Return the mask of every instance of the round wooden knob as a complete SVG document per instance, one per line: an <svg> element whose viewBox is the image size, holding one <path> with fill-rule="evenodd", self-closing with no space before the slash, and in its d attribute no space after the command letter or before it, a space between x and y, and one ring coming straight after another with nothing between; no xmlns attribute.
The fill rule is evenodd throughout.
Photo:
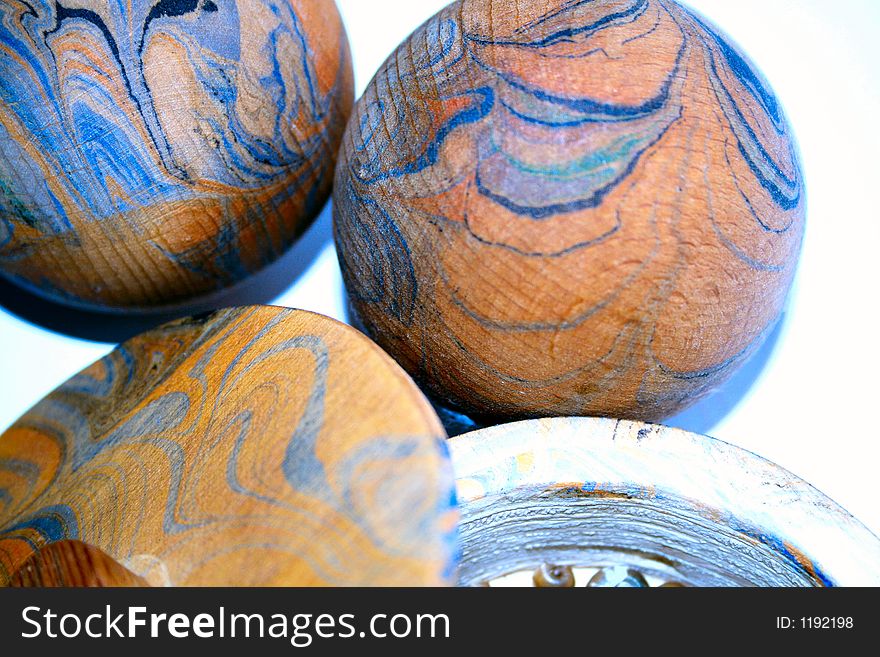
<svg viewBox="0 0 880 657"><path fill-rule="evenodd" d="M42 547L24 562L13 575L9 583L12 587L144 587L148 585L144 579L136 575L100 550L83 542L74 540L62 540Z"/></svg>
<svg viewBox="0 0 880 657"><path fill-rule="evenodd" d="M56 301L94 308L134 309L179 304L234 283L281 255L317 214L330 190L335 156L352 101L352 72L347 39L333 0L271 0L267 2L196 0L189 2L111 3L86 0L75 3L14 3L4 7L3 55L0 67L0 274Z"/></svg>
<svg viewBox="0 0 880 657"><path fill-rule="evenodd" d="M515 422L460 435L449 440L460 508L461 563L460 584L519 580L522 584L540 580L534 570L542 564L566 564L576 586L863 586L880 584L880 540L855 518L803 480L758 456L718 440L662 426L610 419L565 417Z"/></svg>
<svg viewBox="0 0 880 657"><path fill-rule="evenodd" d="M603 415L655 420L674 413L717 386L756 348L780 314L796 265L804 227L804 192L795 146L777 98L747 58L724 35L697 14L670 1L463 0L450 5L416 31L384 64L358 103L343 141L334 190L334 221L340 260L355 315L369 333L439 399L471 414L498 419L550 415Z"/></svg>
<svg viewBox="0 0 880 657"><path fill-rule="evenodd" d="M425 399L405 373L361 333L333 320L307 312L265 306L222 310L208 316L177 321L131 339L51 393L0 436L0 583L6 582L39 547L69 538L89 543L152 585L438 585L453 581L456 513L442 427Z"/></svg>

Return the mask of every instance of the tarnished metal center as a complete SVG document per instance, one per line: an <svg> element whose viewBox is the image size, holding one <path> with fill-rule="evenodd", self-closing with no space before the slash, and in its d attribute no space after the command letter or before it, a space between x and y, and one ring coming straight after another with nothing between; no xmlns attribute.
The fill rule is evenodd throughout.
<svg viewBox="0 0 880 657"><path fill-rule="evenodd" d="M474 585L485 587L532 586L540 588L570 588L580 586L595 588L610 588L685 587L689 585L678 581L668 580L652 576L647 576L637 569L624 566L614 566L603 568L573 566L543 563L533 571L523 570L507 574L488 581L480 582Z"/></svg>

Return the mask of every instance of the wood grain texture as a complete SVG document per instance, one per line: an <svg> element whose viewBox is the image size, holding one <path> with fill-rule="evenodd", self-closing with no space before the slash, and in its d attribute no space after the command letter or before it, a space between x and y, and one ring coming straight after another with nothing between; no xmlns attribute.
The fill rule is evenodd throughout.
<svg viewBox="0 0 880 657"><path fill-rule="evenodd" d="M750 452L712 438L657 425L603 418L563 417L508 423L458 436L448 441L461 511L461 584L472 585L523 570L527 580L541 563L580 567L609 567L634 568L656 585L671 582L696 586L876 586L880 581L880 540L848 512L799 477Z"/></svg>
<svg viewBox="0 0 880 657"><path fill-rule="evenodd" d="M144 579L136 575L100 550L77 540L63 540L45 546L32 555L11 577L10 587L144 587L148 585Z"/></svg>
<svg viewBox="0 0 880 657"><path fill-rule="evenodd" d="M54 300L87 307L124 309L176 305L238 281L280 256L316 216L329 192L337 149L352 103L352 73L348 42L333 0L142 0L108 3L93 0L10 0L0 4L0 274Z"/></svg>
<svg viewBox="0 0 880 657"><path fill-rule="evenodd" d="M803 235L805 200L796 149L778 101L759 73L731 41L697 14L669 0L594 1L528 0L464 0L450 5L416 31L383 65L358 103L344 137L334 189L334 219L338 251L354 312L367 331L437 398L469 413L496 419L551 415L601 415L657 420L684 408L721 383L755 350L779 315L794 272Z"/></svg>
<svg viewBox="0 0 880 657"><path fill-rule="evenodd" d="M207 316L177 321L131 339L54 391L0 436L0 583L6 582L34 551L57 540L78 539L98 548L153 585L440 585L454 579L455 521L453 486L441 424L408 375L361 333L331 319L302 311L263 306L223 310Z"/></svg>

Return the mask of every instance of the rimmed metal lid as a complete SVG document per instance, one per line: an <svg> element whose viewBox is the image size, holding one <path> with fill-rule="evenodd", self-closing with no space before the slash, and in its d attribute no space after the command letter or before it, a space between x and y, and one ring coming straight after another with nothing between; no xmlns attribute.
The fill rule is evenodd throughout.
<svg viewBox="0 0 880 657"><path fill-rule="evenodd" d="M750 452L715 439L657 425L600 418L551 418L501 425L457 436L449 441L462 515L461 526L462 555L459 582L466 585L483 583L517 571L532 571L543 563L593 567L635 567L656 581L674 581L692 585L880 585L880 540L844 509L797 476Z"/></svg>

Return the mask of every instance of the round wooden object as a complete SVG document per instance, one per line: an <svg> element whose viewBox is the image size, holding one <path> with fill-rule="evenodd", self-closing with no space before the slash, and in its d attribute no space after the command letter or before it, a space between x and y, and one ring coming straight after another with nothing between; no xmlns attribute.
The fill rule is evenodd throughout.
<svg viewBox="0 0 880 657"><path fill-rule="evenodd" d="M0 274L54 300L96 309L148 308L180 304L236 282L280 256L316 216L329 192L336 153L352 102L352 73L348 42L333 0L160 0L51 2L41 1L4 3L0 33Z"/></svg>
<svg viewBox="0 0 880 657"><path fill-rule="evenodd" d="M408 375L362 334L333 320L307 312L264 306L223 310L205 317L180 320L134 338L53 391L0 437L0 583L7 581L38 547L64 539L78 539L103 551L151 585L439 585L453 580L457 512L453 505L453 482L441 424Z"/></svg>
<svg viewBox="0 0 880 657"><path fill-rule="evenodd" d="M148 586L145 580L118 563L101 550L76 540L62 540L45 546L27 559L11 578L10 586L17 587L143 587Z"/></svg>
<svg viewBox="0 0 880 657"><path fill-rule="evenodd" d="M654 421L680 410L722 382L756 348L780 314L796 266L804 225L804 194L795 146L776 97L744 55L721 33L693 12L668 0L565 2L560 0L467 0L453 3L416 31L381 68L357 105L343 141L334 190L335 231L340 259L355 315L372 336L439 399L469 413L498 419L549 415L602 415Z"/></svg>
<svg viewBox="0 0 880 657"><path fill-rule="evenodd" d="M460 532L462 544L461 583L471 586L521 571L527 583L538 565L551 562L559 567L609 569L594 576L592 586L609 572L636 573L633 577L664 585L854 586L880 584L880 540L842 508L800 478L754 454L714 439L656 425L601 418L548 418L501 425L449 439L461 513Z"/></svg>

